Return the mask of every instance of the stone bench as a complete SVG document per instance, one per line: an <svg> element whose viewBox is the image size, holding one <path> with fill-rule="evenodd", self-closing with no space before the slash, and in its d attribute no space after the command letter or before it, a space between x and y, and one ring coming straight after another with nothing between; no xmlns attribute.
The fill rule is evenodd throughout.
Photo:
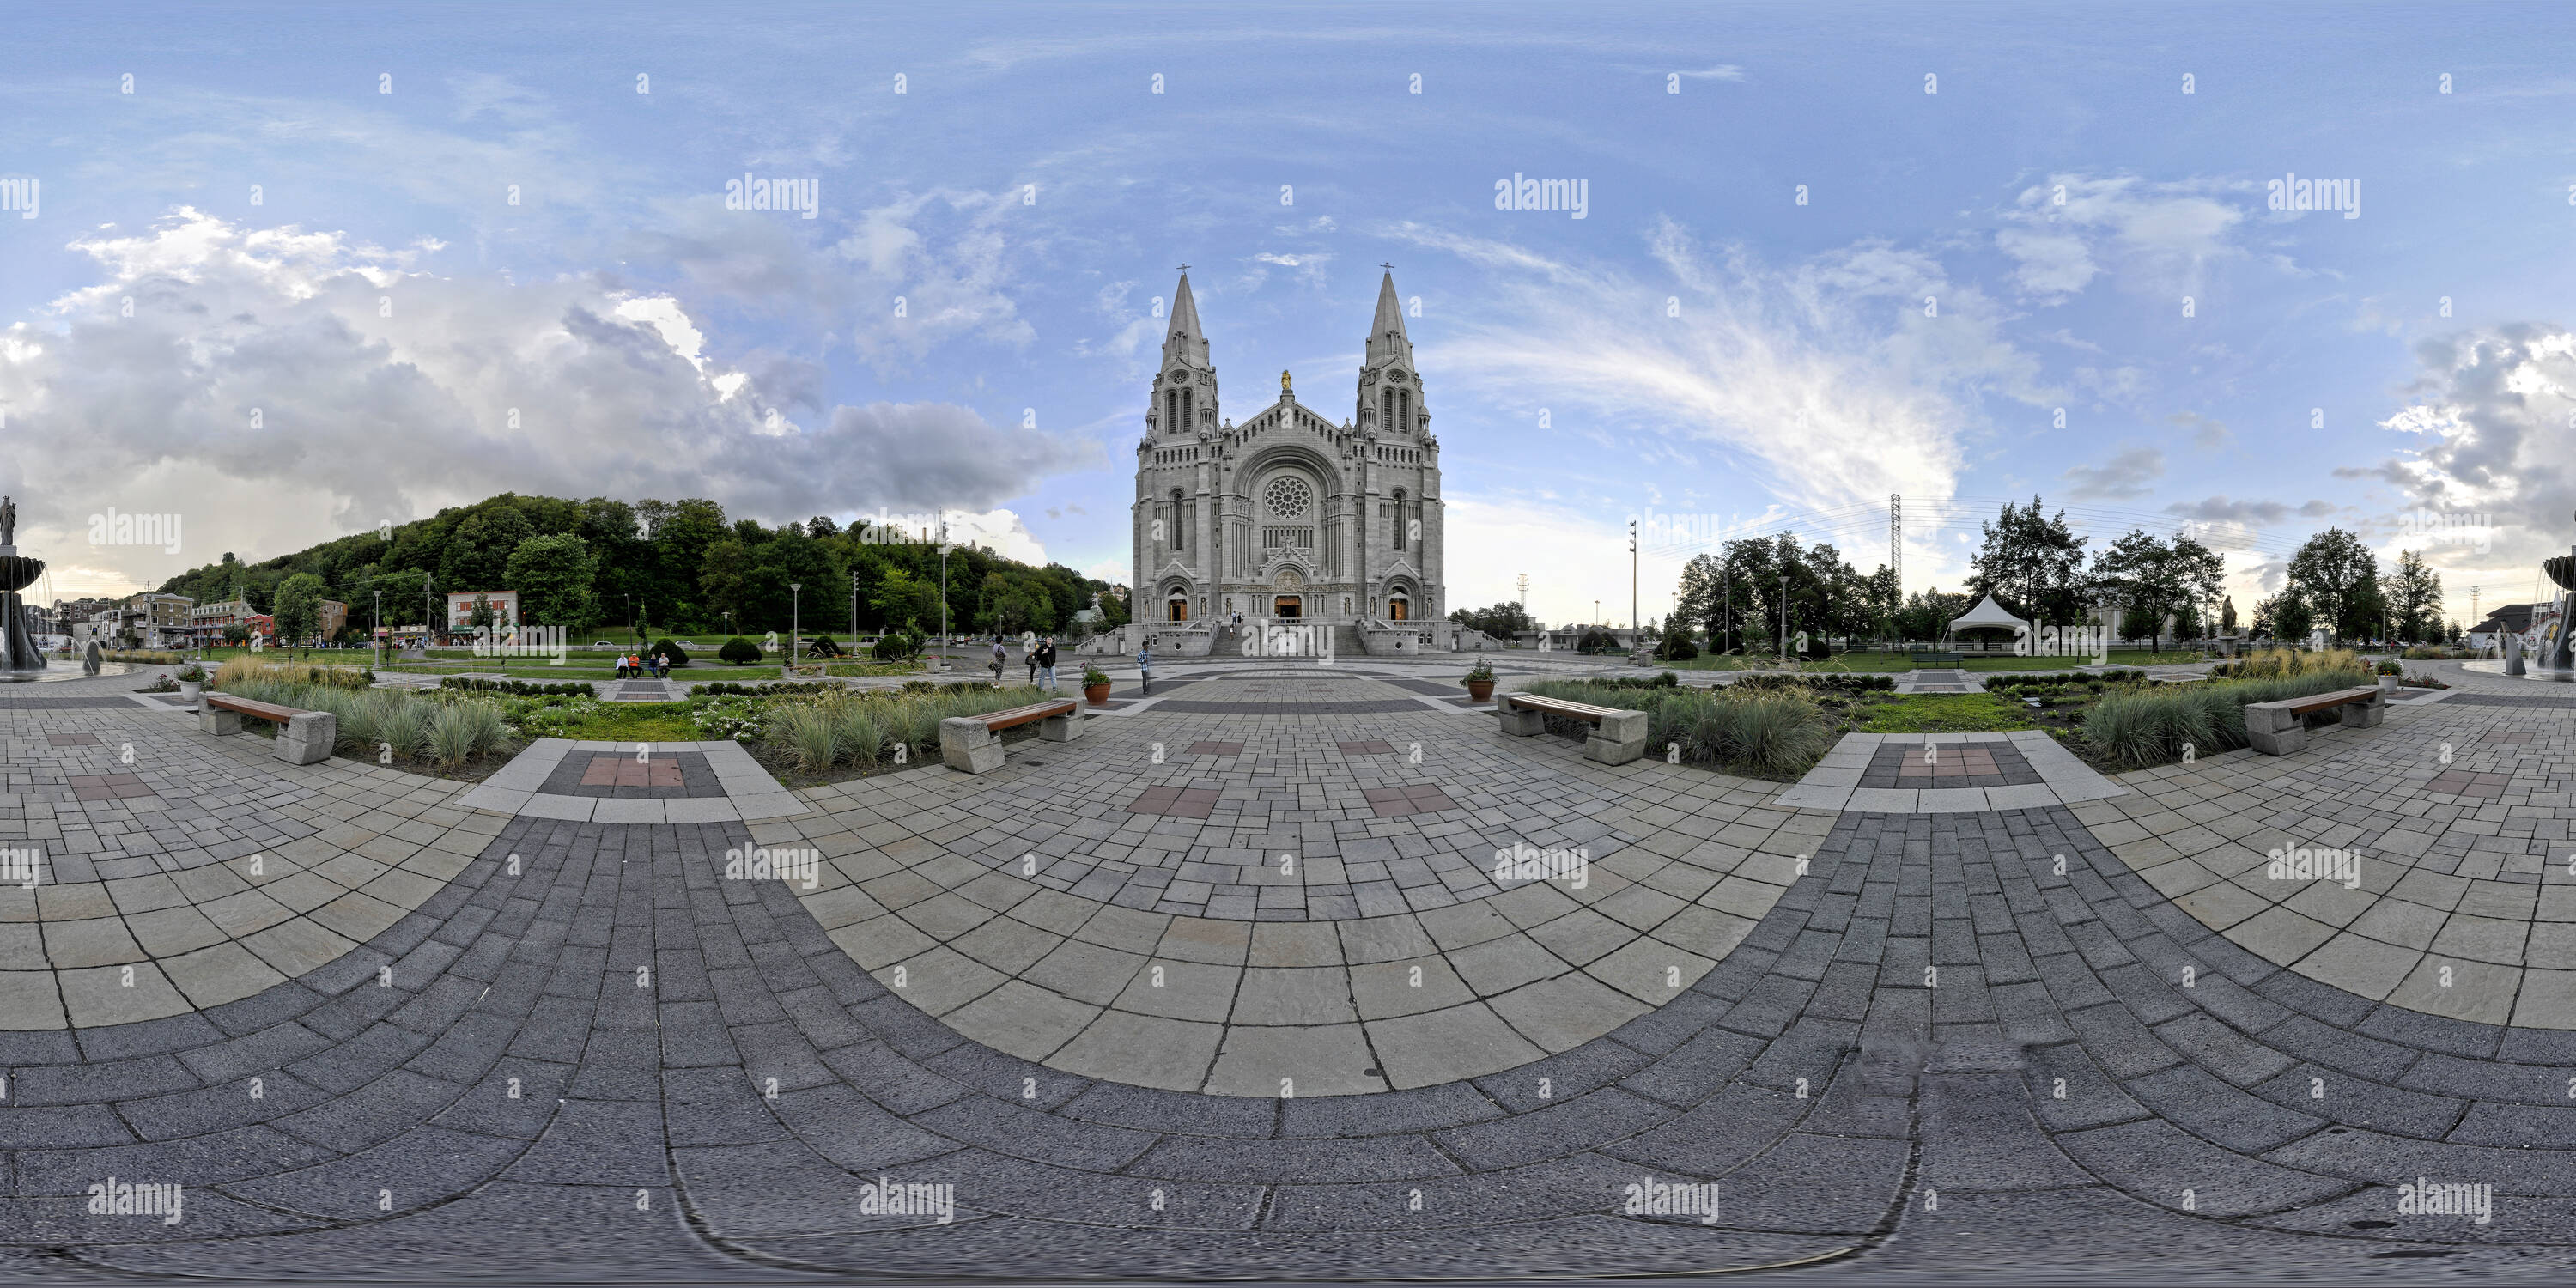
<svg viewBox="0 0 2576 1288"><path fill-rule="evenodd" d="M1003 751L996 735L1003 730L1041 721L1040 739L1064 743L1081 737L1083 717L1077 703L1068 698L972 716L945 718L940 725L942 758L951 769L970 774L982 774L998 768L1003 764Z"/></svg>
<svg viewBox="0 0 2576 1288"><path fill-rule="evenodd" d="M242 733L241 717L245 715L279 724L273 755L294 764L314 764L328 758L336 742L336 716L330 712L308 711L207 691L201 695L199 714L201 732L219 736Z"/></svg>
<svg viewBox="0 0 2576 1288"><path fill-rule="evenodd" d="M1642 756L1648 736L1649 716L1645 711L1616 709L1523 693L1497 694L1496 707L1502 733L1514 736L1537 736L1545 731L1545 716L1553 715L1588 722L1596 727L1584 746L1586 758L1612 765L1634 762Z"/></svg>
<svg viewBox="0 0 2576 1288"><path fill-rule="evenodd" d="M2288 755L2305 749L2307 740L2304 716L2339 707L2341 723L2348 728L2368 728L2382 723L2386 709L2385 693L2376 686L2333 691L2303 698L2247 704L2244 710L2249 741L2256 750L2271 755Z"/></svg>
<svg viewBox="0 0 2576 1288"><path fill-rule="evenodd" d="M1962 654L1955 652L1912 652L1910 659L1912 663L1918 666L1929 664L1938 664L1957 665L1965 660Z"/></svg>

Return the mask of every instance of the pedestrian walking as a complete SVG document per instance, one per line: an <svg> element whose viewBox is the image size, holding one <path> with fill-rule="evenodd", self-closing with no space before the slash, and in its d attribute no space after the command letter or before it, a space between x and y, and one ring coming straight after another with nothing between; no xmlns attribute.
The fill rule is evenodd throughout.
<svg viewBox="0 0 2576 1288"><path fill-rule="evenodd" d="M1001 637L997 635L993 644L988 667L992 673L994 683L997 687L1001 684L1007 659L1006 650Z"/></svg>
<svg viewBox="0 0 2576 1288"><path fill-rule="evenodd" d="M1037 669L1042 679L1044 688L1051 693L1059 692L1056 674L1057 651L1053 636L1048 636L1042 640L1034 655L1037 663Z"/></svg>
<svg viewBox="0 0 2576 1288"><path fill-rule="evenodd" d="M1139 647L1136 659L1139 667L1142 680L1141 691L1146 694L1150 694L1152 657L1150 651L1150 641Z"/></svg>

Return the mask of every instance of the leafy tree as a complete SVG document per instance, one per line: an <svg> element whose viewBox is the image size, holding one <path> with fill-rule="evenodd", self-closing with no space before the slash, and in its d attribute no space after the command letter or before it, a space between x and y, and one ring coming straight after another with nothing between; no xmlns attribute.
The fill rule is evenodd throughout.
<svg viewBox="0 0 2576 1288"><path fill-rule="evenodd" d="M1518 602L1505 601L1483 610L1454 609L1449 616L1451 621L1485 633L1498 639L1508 641L1520 633L1537 630L1535 622Z"/></svg>
<svg viewBox="0 0 2576 1288"><path fill-rule="evenodd" d="M2292 557L2287 570L2288 586L2311 613L2314 624L2339 637L2361 638L2379 612L2378 572L2375 558L2354 533L2336 527L2309 538Z"/></svg>
<svg viewBox="0 0 2576 1288"><path fill-rule="evenodd" d="M596 570L585 539L571 532L531 537L511 554L503 574L506 588L519 594L522 620L529 623L571 628L588 624L598 616L594 588Z"/></svg>
<svg viewBox="0 0 2576 1288"><path fill-rule="evenodd" d="M2126 624L2145 627L2143 633L2153 647L2160 647L2165 616L2179 614L2216 595L2224 574L2224 557L2187 535L2178 535L2168 542L2142 530L2133 530L2096 554L2092 577L2100 604L2123 610Z"/></svg>
<svg viewBox="0 0 2576 1288"><path fill-rule="evenodd" d="M476 591L502 588L508 558L521 543L537 535L534 525L513 506L493 505L470 514L457 524L441 552L438 575L441 586L449 591Z"/></svg>
<svg viewBox="0 0 2576 1288"><path fill-rule="evenodd" d="M2440 575L2428 566L2417 551L2402 550L2387 588L2387 599L2398 637L2410 643L2440 637L2443 596Z"/></svg>
<svg viewBox="0 0 2576 1288"><path fill-rule="evenodd" d="M719 659L729 664L742 665L759 662L763 655L761 648L755 642L740 636L736 636L723 643L718 654Z"/></svg>
<svg viewBox="0 0 2576 1288"><path fill-rule="evenodd" d="M319 601L324 597L325 587L321 578L311 573L298 573L285 579L279 586L273 618L280 641L300 643L307 640L319 632Z"/></svg>
<svg viewBox="0 0 2576 1288"><path fill-rule="evenodd" d="M2006 503L1997 522L1983 525L1983 544L1974 561L1969 590L1972 600L1992 593L2007 609L2043 625L2067 625L2079 621L2084 614L2087 583L2083 565L2086 539L2077 536L2066 526L2062 509L2053 517L2042 517L2040 498L2035 495L2028 508Z"/></svg>

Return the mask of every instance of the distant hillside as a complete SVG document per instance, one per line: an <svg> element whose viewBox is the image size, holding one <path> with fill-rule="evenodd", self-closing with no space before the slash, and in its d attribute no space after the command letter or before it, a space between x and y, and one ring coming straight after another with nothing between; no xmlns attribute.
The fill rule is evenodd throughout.
<svg viewBox="0 0 2576 1288"><path fill-rule="evenodd" d="M159 588L208 602L242 595L261 613L302 591L349 603L351 630L367 631L380 596L384 625L418 624L425 611L425 591L517 590L527 622L591 631L625 631L641 616L657 634L715 635L730 625L740 635L788 629L801 582L801 621L808 630L850 630L855 583L857 626L864 630L910 623L934 632L940 626L940 558L937 546L872 540L865 526L844 529L828 516L770 528L748 519L729 522L720 504L707 500L574 500L504 494L391 529L347 536L258 563L239 563L234 555L172 578ZM979 547L960 546L947 559L950 622L957 631L1060 631L1096 594L1113 621L1125 621L1126 605L1103 583L1055 563L1036 568Z"/></svg>

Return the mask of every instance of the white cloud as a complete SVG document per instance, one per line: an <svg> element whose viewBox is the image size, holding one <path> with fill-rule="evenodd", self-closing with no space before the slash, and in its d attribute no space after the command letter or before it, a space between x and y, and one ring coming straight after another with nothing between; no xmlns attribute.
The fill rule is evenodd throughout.
<svg viewBox="0 0 2576 1288"><path fill-rule="evenodd" d="M581 276L527 284L434 276L411 267L413 255L354 244L338 233L247 230L184 208L146 233L97 235L72 244L102 267L103 281L59 296L43 321L0 330L0 400L16 440L47 445L22 457L22 543L65 568L92 512L182 513L188 546L179 556L115 547L86 555L148 585L231 549L255 558L505 491L580 497L710 496L741 515L779 519L878 507L988 511L1053 474L1099 464L1097 444L988 424L967 407L928 403L822 407L814 429L780 415L785 406L817 401L810 374L791 360L766 361L748 374L718 370L699 324L677 298L626 293ZM997 546L1026 538L1015 517L991 530Z"/></svg>
<svg viewBox="0 0 2576 1288"><path fill-rule="evenodd" d="M1996 233L1997 248L2016 263L2016 282L2028 297L2052 303L2083 290L2100 272L2112 272L2124 289L2175 295L2202 291L2208 266L2247 254L2229 239L2244 212L2218 196L2219 185L2195 181L2154 184L2133 176L2097 177L2080 174L2057 174L2020 192L2014 207L2002 213L2009 224Z"/></svg>
<svg viewBox="0 0 2576 1288"><path fill-rule="evenodd" d="M1652 229L1648 248L1667 277L1644 281L1614 267L1555 260L1519 246L1404 224L1393 235L1465 258L1490 282L1490 296L1451 314L1462 319L1447 337L1425 342L1424 365L1551 412L1559 435L1609 428L1646 430L1695 447L1716 446L1754 466L1784 503L1806 508L1883 500L1892 491L1935 497L1951 495L1960 464L1959 437L1977 424L1970 404L1989 392L2040 404L2046 396L2035 361L2001 337L1999 310L1974 287L1953 284L1929 256L1870 241L1782 270L1760 264L1738 249L1709 252L1667 221ZM1924 316L1925 296L1938 299L1938 317ZM1667 316L1667 297L1678 299L1679 317Z"/></svg>
<svg viewBox="0 0 2576 1288"><path fill-rule="evenodd" d="M2101 465L2079 465L2065 470L2064 477L2070 484L2075 498L2127 498L2142 495L2166 470L2161 449L2145 446L2131 446L2119 452Z"/></svg>

